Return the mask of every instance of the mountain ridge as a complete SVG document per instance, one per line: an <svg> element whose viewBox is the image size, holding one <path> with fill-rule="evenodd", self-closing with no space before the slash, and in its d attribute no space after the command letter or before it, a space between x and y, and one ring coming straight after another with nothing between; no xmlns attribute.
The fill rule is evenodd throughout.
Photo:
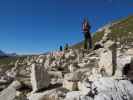
<svg viewBox="0 0 133 100"><path fill-rule="evenodd" d="M4 53L1 49L0 51L0 57L7 56L6 53Z"/></svg>

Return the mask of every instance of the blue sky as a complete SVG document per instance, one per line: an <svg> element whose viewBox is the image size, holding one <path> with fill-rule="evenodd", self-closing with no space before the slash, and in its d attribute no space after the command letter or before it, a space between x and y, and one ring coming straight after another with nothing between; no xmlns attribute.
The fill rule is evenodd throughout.
<svg viewBox="0 0 133 100"><path fill-rule="evenodd" d="M58 49L60 45L64 45L65 43L72 44L76 43L82 40L83 39L81 27L81 24L84 17L88 17L92 27L91 32L95 32L98 28L114 20L125 17L129 15L133 14L133 0L0 0L0 49L6 52L27 53L40 53L48 51L56 50Z"/></svg>

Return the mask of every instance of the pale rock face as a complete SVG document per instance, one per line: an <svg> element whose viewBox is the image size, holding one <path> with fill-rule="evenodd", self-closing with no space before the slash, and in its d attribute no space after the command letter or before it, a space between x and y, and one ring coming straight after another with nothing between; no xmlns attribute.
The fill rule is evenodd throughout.
<svg viewBox="0 0 133 100"><path fill-rule="evenodd" d="M79 81L81 78L81 73L79 72L75 72L71 73L65 74L64 78L65 80L74 81Z"/></svg>
<svg viewBox="0 0 133 100"><path fill-rule="evenodd" d="M22 86L22 85L19 81L15 80L17 81L13 81L10 86L11 87L12 87L17 90L18 88L19 90Z"/></svg>
<svg viewBox="0 0 133 100"><path fill-rule="evenodd" d="M115 43L111 40L108 40L105 44L104 42L104 47L107 48L109 48L113 46L114 44Z"/></svg>
<svg viewBox="0 0 133 100"><path fill-rule="evenodd" d="M123 68L125 65L130 63L131 61L131 56L125 55L120 55L117 59L117 64L118 68Z"/></svg>
<svg viewBox="0 0 133 100"><path fill-rule="evenodd" d="M94 100L112 100L110 96L106 94L101 93L97 95L96 95ZM120 100L120 99L119 98L119 100Z"/></svg>
<svg viewBox="0 0 133 100"><path fill-rule="evenodd" d="M18 59L15 64L15 68L14 66L11 70L6 71L6 75L9 77L14 79L17 75L18 73L18 69L17 71L18 65Z"/></svg>
<svg viewBox="0 0 133 100"><path fill-rule="evenodd" d="M94 100L94 99L88 96L83 95L82 96L80 91L79 91L71 91L73 92L69 92L66 94L66 98L63 100Z"/></svg>
<svg viewBox="0 0 133 100"><path fill-rule="evenodd" d="M65 54L65 58L68 59L74 59L76 56L74 51L72 50L69 51L69 52Z"/></svg>
<svg viewBox="0 0 133 100"><path fill-rule="evenodd" d="M57 67L57 62L55 61L54 60L51 64L52 69L53 68Z"/></svg>
<svg viewBox="0 0 133 100"><path fill-rule="evenodd" d="M80 63L77 65L81 68L87 67L88 64L84 62Z"/></svg>
<svg viewBox="0 0 133 100"><path fill-rule="evenodd" d="M63 83L63 88L67 89L71 91L79 90L78 89L78 83L74 81L64 80Z"/></svg>
<svg viewBox="0 0 133 100"><path fill-rule="evenodd" d="M45 69L48 69L51 63L50 59L48 59L50 58L46 59L44 65Z"/></svg>
<svg viewBox="0 0 133 100"><path fill-rule="evenodd" d="M69 71L72 72L76 71L76 67L72 64L70 64L69 67Z"/></svg>
<svg viewBox="0 0 133 100"><path fill-rule="evenodd" d="M55 98L57 97L56 96L55 91L57 90L52 90L50 91L43 92L41 93L37 93L31 94L28 98L28 100L59 100ZM51 94L53 94L55 95L51 97Z"/></svg>
<svg viewBox="0 0 133 100"><path fill-rule="evenodd" d="M85 81L85 83L80 83L80 87L79 90L81 91L76 91L68 92L66 96L65 100L133 100L133 85L130 81L126 80L114 80L114 79L110 77L111 78L107 78L103 77L105 78L100 78L89 84L88 82L88 85ZM88 91L87 89L88 87Z"/></svg>
<svg viewBox="0 0 133 100"><path fill-rule="evenodd" d="M65 89L61 88L56 88L58 89L54 89L41 92L32 94L28 96L28 100L65 100L61 97L64 97L66 93L67 92L69 92Z"/></svg>
<svg viewBox="0 0 133 100"><path fill-rule="evenodd" d="M14 100L14 99L16 95L16 89L19 89L21 86L20 82L16 81L15 81L10 85L8 86L10 87L8 87L1 92L0 95L0 100Z"/></svg>
<svg viewBox="0 0 133 100"><path fill-rule="evenodd" d="M48 71L49 76L53 78L53 77L62 79L63 76L61 71Z"/></svg>
<svg viewBox="0 0 133 100"><path fill-rule="evenodd" d="M73 90L77 90L78 88L78 81L80 80L81 74L77 72L73 72L75 73L71 73L67 74L64 76L63 87L71 91Z"/></svg>
<svg viewBox="0 0 133 100"><path fill-rule="evenodd" d="M112 52L110 50L106 50L100 54L100 60L98 64L100 68L101 69L105 69L105 73L109 76L111 76L113 74L113 70L112 57Z"/></svg>
<svg viewBox="0 0 133 100"><path fill-rule="evenodd" d="M94 100L132 100L133 98L132 94L133 92L133 87L132 83L126 80L115 80L111 78L102 78L98 80L93 83L94 87L97 89L98 93L98 95L96 95Z"/></svg>
<svg viewBox="0 0 133 100"><path fill-rule="evenodd" d="M46 56L42 55L38 55L40 56L38 57L36 62L41 63L39 64L43 64Z"/></svg>
<svg viewBox="0 0 133 100"><path fill-rule="evenodd" d="M17 74L15 71L8 71L6 72L7 76L8 76L12 78L15 78Z"/></svg>
<svg viewBox="0 0 133 100"><path fill-rule="evenodd" d="M99 93L102 92L108 91L112 91L113 90L110 90L115 88L115 84L113 83L116 81L111 78L101 78L99 79L94 81L93 86L96 87Z"/></svg>
<svg viewBox="0 0 133 100"><path fill-rule="evenodd" d="M27 61L27 65L29 66L33 63L31 61Z"/></svg>
<svg viewBox="0 0 133 100"><path fill-rule="evenodd" d="M47 72L43 66L37 65L36 64L32 64L31 75L31 82L33 90L33 92L39 91L40 89L47 88L49 86L50 82L50 78Z"/></svg>
<svg viewBox="0 0 133 100"><path fill-rule="evenodd" d="M91 90L91 85L89 83L85 82L78 82L78 88L81 92L82 95L87 95Z"/></svg>
<svg viewBox="0 0 133 100"><path fill-rule="evenodd" d="M126 64L130 64L131 62L131 56L125 55L119 55L117 58L117 69L115 75L115 76L120 77L124 76L123 75L122 70L123 72L123 68L124 68Z"/></svg>
<svg viewBox="0 0 133 100"><path fill-rule="evenodd" d="M87 78L91 81L94 81L102 77L102 75L97 72L99 71L95 68L92 69L92 74Z"/></svg>
<svg viewBox="0 0 133 100"><path fill-rule="evenodd" d="M133 48L129 49L126 51L127 56L128 55L133 55Z"/></svg>
<svg viewBox="0 0 133 100"><path fill-rule="evenodd" d="M62 68L67 68L69 65L69 63L66 63L66 62L62 64Z"/></svg>
<svg viewBox="0 0 133 100"><path fill-rule="evenodd" d="M42 64L43 64L44 60L42 57L41 60L40 58L38 62Z"/></svg>
<svg viewBox="0 0 133 100"><path fill-rule="evenodd" d="M80 100L80 95L81 97L80 92L81 91L73 91L68 93L67 92L65 100Z"/></svg>

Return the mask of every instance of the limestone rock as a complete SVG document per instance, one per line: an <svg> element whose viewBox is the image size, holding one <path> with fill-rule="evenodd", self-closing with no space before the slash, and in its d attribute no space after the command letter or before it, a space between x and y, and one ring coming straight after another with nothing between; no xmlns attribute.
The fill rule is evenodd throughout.
<svg viewBox="0 0 133 100"><path fill-rule="evenodd" d="M110 48L114 45L114 43L112 40L108 40L105 44L104 42L104 47L107 48L111 49Z"/></svg>
<svg viewBox="0 0 133 100"><path fill-rule="evenodd" d="M81 82L78 82L78 88L81 92L82 95L86 95L89 94L90 90L91 92L91 84L88 82L83 82L85 81Z"/></svg>
<svg viewBox="0 0 133 100"><path fill-rule="evenodd" d="M76 66L73 65L75 64L70 64L69 67L69 71L72 72L76 71Z"/></svg>
<svg viewBox="0 0 133 100"><path fill-rule="evenodd" d="M117 58L117 69L115 75L117 77L122 77L123 75L123 70L126 65L131 63L131 56L125 55L119 55Z"/></svg>
<svg viewBox="0 0 133 100"><path fill-rule="evenodd" d="M81 68L87 67L89 65L87 63L83 62L81 63L80 63L77 65Z"/></svg>
<svg viewBox="0 0 133 100"><path fill-rule="evenodd" d="M28 100L63 100L63 99L65 95L67 91L68 93L68 91L62 88L56 88L58 89L54 89L42 92L38 93L35 93L28 96Z"/></svg>
<svg viewBox="0 0 133 100"><path fill-rule="evenodd" d="M48 87L50 82L50 78L47 72L44 67L36 64L32 64L31 75L31 82L33 90L33 92L39 91L40 89L47 88Z"/></svg>
<svg viewBox="0 0 133 100"><path fill-rule="evenodd" d="M100 78L91 83L90 83L86 81L85 83L83 82L80 83L80 87L79 90L81 91L76 91L68 92L66 96L65 100L133 100L133 95L132 97L133 91L133 85L130 81L126 80L116 80L112 78L107 78L103 77L105 78Z"/></svg>
<svg viewBox="0 0 133 100"><path fill-rule="evenodd" d="M95 68L93 68L92 70L92 74L87 78L91 81L94 81L102 77L102 76L99 72L98 74L98 70Z"/></svg>
<svg viewBox="0 0 133 100"><path fill-rule="evenodd" d="M82 73L80 72L75 72L71 73L65 74L64 78L65 80L74 81L79 81L81 78Z"/></svg>
<svg viewBox="0 0 133 100"><path fill-rule="evenodd" d="M20 88L21 87L21 83L17 81L15 81L10 85L9 86L9 87L3 90L0 94L0 100L14 100L14 99L16 95L16 90Z"/></svg>
<svg viewBox="0 0 133 100"><path fill-rule="evenodd" d="M78 82L74 81L64 80L63 83L63 88L67 89L71 91L79 90L78 89Z"/></svg>
<svg viewBox="0 0 133 100"><path fill-rule="evenodd" d="M133 89L132 91L133 87L132 83L126 80L120 80L118 81L111 78L101 78L101 79L94 82L93 84L94 88L96 88L99 94L96 96L94 100L132 100L133 96L132 97Z"/></svg>
<svg viewBox="0 0 133 100"><path fill-rule="evenodd" d="M76 56L75 52L72 50L69 51L69 52L65 54L65 58L68 59L74 59Z"/></svg>
<svg viewBox="0 0 133 100"><path fill-rule="evenodd" d="M80 91L73 91L68 93L67 92L65 100L80 100L80 95L81 97Z"/></svg>
<svg viewBox="0 0 133 100"><path fill-rule="evenodd" d="M82 75L78 72L73 72L75 73L69 73L65 75L63 83L63 87L71 91L74 90L78 90L78 81L80 80L81 76Z"/></svg>
<svg viewBox="0 0 133 100"><path fill-rule="evenodd" d="M112 57L112 52L110 50L106 50L105 48L104 53L103 51L100 55L100 60L98 64L99 64L100 69L105 69L105 73L109 76L111 76L113 74L113 70Z"/></svg>
<svg viewBox="0 0 133 100"><path fill-rule="evenodd" d="M56 78L61 78L59 79L63 78L63 76L61 71L48 71L48 73L51 78L55 77Z"/></svg>
<svg viewBox="0 0 133 100"><path fill-rule="evenodd" d="M73 92L69 92L66 94L66 98L63 100L92 100L94 99L88 96L84 96L80 94L82 93L79 91L71 91Z"/></svg>
<svg viewBox="0 0 133 100"><path fill-rule="evenodd" d="M46 56L44 55L39 55L38 59L37 57L37 62L41 64L43 64Z"/></svg>

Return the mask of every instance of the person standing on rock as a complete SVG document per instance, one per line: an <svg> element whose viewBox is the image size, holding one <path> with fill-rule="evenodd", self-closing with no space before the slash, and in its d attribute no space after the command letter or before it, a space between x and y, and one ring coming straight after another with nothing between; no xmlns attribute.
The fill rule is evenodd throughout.
<svg viewBox="0 0 133 100"><path fill-rule="evenodd" d="M83 29L84 37L84 49L88 49L88 42L89 44L89 49L93 48L92 47L92 39L90 31L91 27L89 23L88 22L87 18L85 18L83 22L82 29Z"/></svg>

